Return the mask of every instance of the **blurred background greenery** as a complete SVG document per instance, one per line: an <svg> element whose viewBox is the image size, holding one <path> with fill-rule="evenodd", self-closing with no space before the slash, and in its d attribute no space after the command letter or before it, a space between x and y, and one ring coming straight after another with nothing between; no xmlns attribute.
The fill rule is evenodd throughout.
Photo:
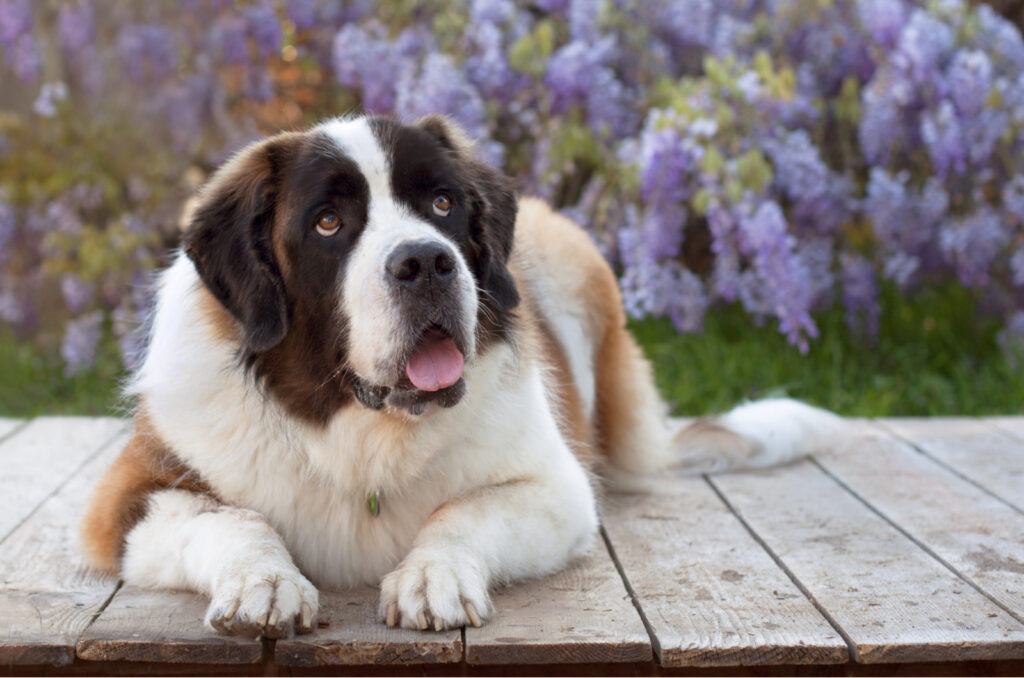
<svg viewBox="0 0 1024 678"><path fill-rule="evenodd" d="M265 133L304 126L338 112L365 110L409 119L436 110L453 116L482 140L481 155L586 226L621 275L637 335L676 414L691 415L724 409L745 398L786 394L850 415L1018 414L1024 405L1024 46L1020 33L1024 2L938 0L504 0L376 2L372 0L167 0L0 0L0 416L125 413L117 390L144 347L139 332L152 304L151 276L178 241L181 204L232 151Z"/></svg>
<svg viewBox="0 0 1024 678"><path fill-rule="evenodd" d="M688 416L724 410L744 399L787 394L850 416L1020 414L1024 400L1024 374L1017 364L1011 364L995 340L1000 323L994 318L979 321L975 298L961 287L950 286L909 304L895 290L887 290L877 341L869 344L846 326L841 309L816 315L822 336L805 356L771 326L754 327L740 308L720 309L709 315L704 334L679 334L666 319L633 321L630 327L654 366L658 384L677 415ZM0 335L0 361L5 376L0 381L0 415L24 417L46 414L125 414L127 405L118 398L118 385L126 376L113 336L105 338L94 367L75 376L65 376L60 358L40 352L33 344Z"/></svg>

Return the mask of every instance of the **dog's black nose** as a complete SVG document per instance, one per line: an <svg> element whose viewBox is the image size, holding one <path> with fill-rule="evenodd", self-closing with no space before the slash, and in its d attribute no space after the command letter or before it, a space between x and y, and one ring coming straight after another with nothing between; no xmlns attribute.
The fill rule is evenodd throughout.
<svg viewBox="0 0 1024 678"><path fill-rule="evenodd" d="M440 242L427 240L402 243L393 250L386 262L386 270L394 280L401 284L416 287L429 285L431 279L440 284L447 284L455 271L455 263L454 256L450 249Z"/></svg>

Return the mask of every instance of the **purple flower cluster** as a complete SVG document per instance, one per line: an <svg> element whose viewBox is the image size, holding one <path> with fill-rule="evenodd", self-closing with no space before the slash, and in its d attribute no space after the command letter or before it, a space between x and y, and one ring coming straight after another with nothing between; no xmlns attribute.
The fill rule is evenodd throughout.
<svg viewBox="0 0 1024 678"><path fill-rule="evenodd" d="M117 47L124 71L134 80L141 83L150 80L162 80L175 70L179 59L178 45L172 32L164 26L147 24L126 25L118 34Z"/></svg>
<svg viewBox="0 0 1024 678"><path fill-rule="evenodd" d="M774 315L789 340L805 351L817 332L809 311L842 301L850 325L877 330L879 279L893 280L906 294L923 285L953 279L986 295L987 305L1012 315L1024 305L1024 179L1020 178L1024 137L1024 43L1018 30L988 7L949 2L926 6L901 0L860 0L828 6L796 2L774 3L774 12L765 14L750 3L715 3L703 72L680 82L677 98L649 112L639 146L625 141L623 159L637 170L641 216L620 228L638 232L619 241L646 242L646 260L623 260L628 280L639 280L631 265L675 270L681 261L680 246L690 231L709 230L713 267L704 277L710 301L739 301L754 316ZM657 296L653 285L631 310L636 314L668 315L687 304L683 285ZM653 175L672 189L648 190ZM699 158L699 171L680 172ZM659 144L660 152L636 152Z"/></svg>
<svg viewBox="0 0 1024 678"><path fill-rule="evenodd" d="M102 333L102 326L104 319L103 311L96 310L77 317L69 321L65 327L64 336L60 351L65 363L65 376L73 376L92 366L95 360Z"/></svg>
<svg viewBox="0 0 1024 678"><path fill-rule="evenodd" d="M3 51L4 63L22 82L29 82L39 77L42 67L42 57L33 33L34 25L33 5L32 0L0 0L0 47Z"/></svg>
<svg viewBox="0 0 1024 678"><path fill-rule="evenodd" d="M0 323L33 328L42 314L60 314L62 353L70 371L87 368L106 332L117 338L127 363L139 358L138 327L147 314L146 275L179 238L180 206L212 168L252 138L330 115L360 110L412 120L432 112L450 115L479 140L478 154L585 225L620 273L625 303L632 316L667 316L680 331L698 331L715 304L738 304L757 320L772 319L793 345L809 351L818 332L811 313L840 303L850 325L873 335L878 326L880 289L887 283L906 293L948 280L971 287L1008 320L1002 340L1008 346L1024 336L1024 42L1018 29L986 5L956 0L924 3L907 0L643 0L478 0L421 4L358 0L194 0L146 5L120 0L66 1L55 7L29 0L0 0L0 68L31 105L0 119L0 285ZM36 304L44 290L59 290L63 308ZM71 152L74 162L46 161Z"/></svg>

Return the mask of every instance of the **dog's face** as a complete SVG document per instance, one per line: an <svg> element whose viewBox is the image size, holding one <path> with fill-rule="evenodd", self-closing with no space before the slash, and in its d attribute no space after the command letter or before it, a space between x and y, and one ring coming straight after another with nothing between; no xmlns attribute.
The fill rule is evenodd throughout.
<svg viewBox="0 0 1024 678"><path fill-rule="evenodd" d="M370 408L395 407L420 415L431 402L448 408L458 403L465 391L464 366L503 335L519 297L507 264L512 245L516 203L510 179L474 160L463 132L441 117L428 117L409 127L384 118L334 119L307 132L283 134L248 147L219 170L204 190L184 242L204 284L236 320L241 356L274 395L297 416L322 424L354 398Z"/></svg>

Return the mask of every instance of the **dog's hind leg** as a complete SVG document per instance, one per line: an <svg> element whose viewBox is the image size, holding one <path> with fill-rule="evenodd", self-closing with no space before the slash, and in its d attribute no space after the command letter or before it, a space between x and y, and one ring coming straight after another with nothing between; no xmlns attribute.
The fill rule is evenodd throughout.
<svg viewBox="0 0 1024 678"><path fill-rule="evenodd" d="M723 415L699 418L677 432L671 431L664 406L656 389L649 364L624 326L612 326L607 329L600 347L596 366L597 392L597 425L603 449L613 472L617 470L645 474L666 470L689 474L710 473L749 468L759 468L785 463L831 446L841 439L845 424L841 418L827 411L790 399L770 399L741 404Z"/></svg>
<svg viewBox="0 0 1024 678"><path fill-rule="evenodd" d="M625 316L618 304L610 313L596 354L595 367L596 395L596 417L595 424L601 448L609 471L618 470L641 474L653 473L671 466L676 459L672 452L672 435L667 417L667 410L656 388L651 367L634 339L625 326Z"/></svg>
<svg viewBox="0 0 1024 678"><path fill-rule="evenodd" d="M836 444L841 438L846 422L834 414L791 399L768 399L742 404L722 415L697 419L681 430L673 431L667 417L667 410L658 393L649 364L625 326L624 314L617 308L607 316L595 363L597 414L595 423L610 475L619 470L635 474L646 474L666 470L689 474L710 473L749 468L759 468L785 463Z"/></svg>

